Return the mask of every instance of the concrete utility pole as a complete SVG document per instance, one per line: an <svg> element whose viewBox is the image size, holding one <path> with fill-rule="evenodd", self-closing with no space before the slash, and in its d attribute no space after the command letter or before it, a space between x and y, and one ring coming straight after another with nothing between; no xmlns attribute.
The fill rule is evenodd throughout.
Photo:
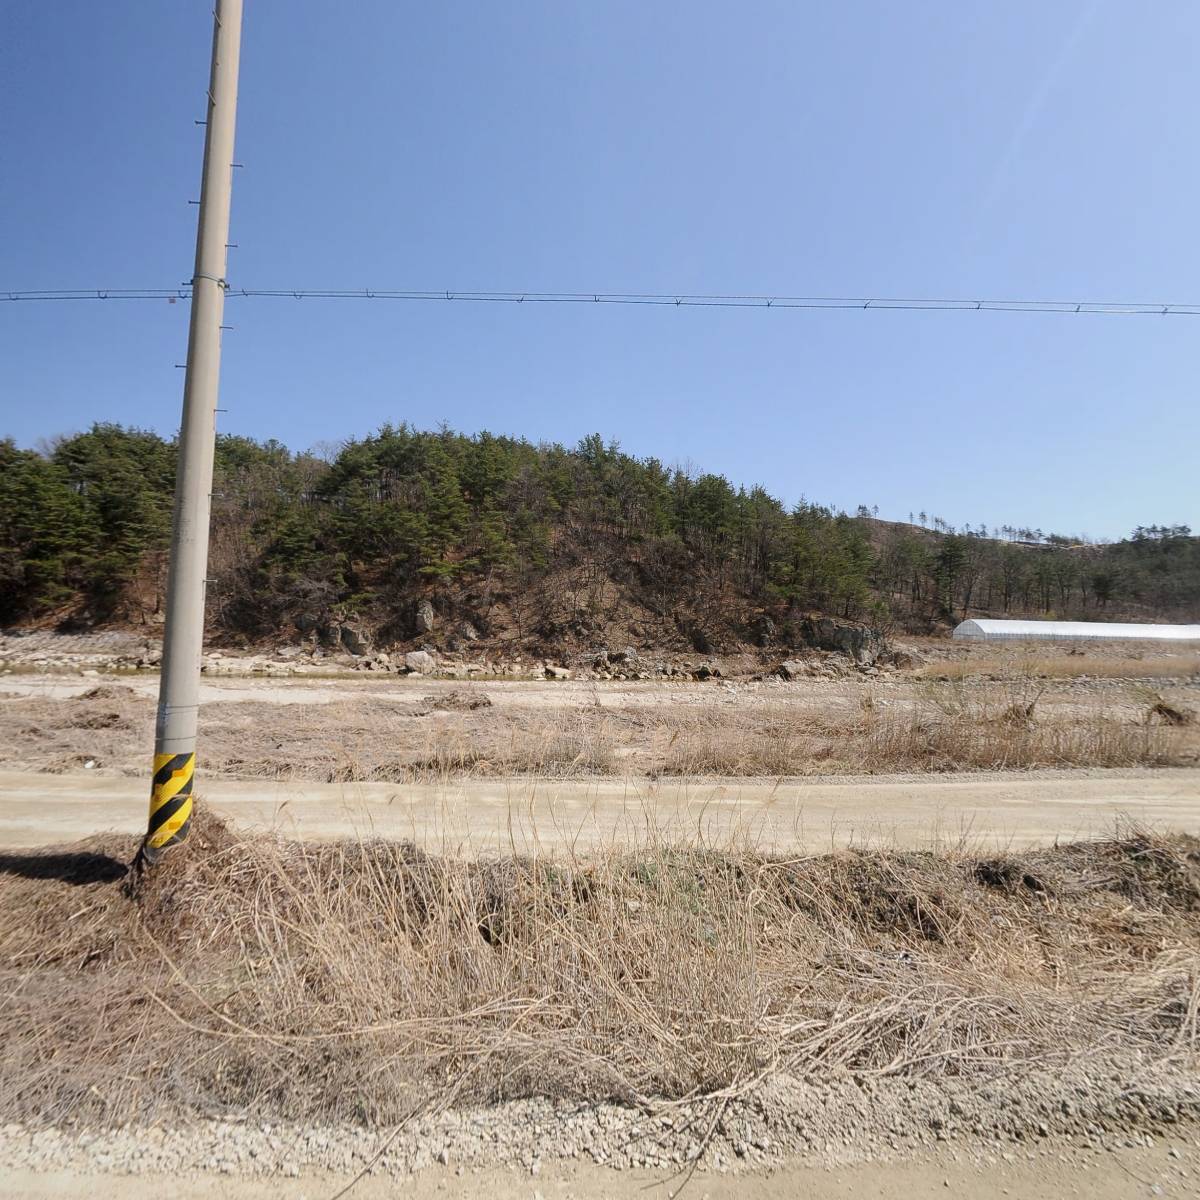
<svg viewBox="0 0 1200 1200"><path fill-rule="evenodd" d="M148 829L139 856L141 864L154 865L166 849L187 839L190 828L204 615L217 402L231 196L242 11L242 0L216 0L206 130L181 428L179 446L153 773Z"/></svg>

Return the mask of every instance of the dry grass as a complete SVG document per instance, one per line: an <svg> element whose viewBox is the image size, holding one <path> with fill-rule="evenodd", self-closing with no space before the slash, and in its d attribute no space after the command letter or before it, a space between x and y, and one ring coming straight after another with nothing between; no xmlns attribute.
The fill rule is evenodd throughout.
<svg viewBox="0 0 1200 1200"><path fill-rule="evenodd" d="M947 681L981 678L1004 680L1021 679L1054 679L1071 680L1081 678L1123 680L1188 680L1200 677L1200 654L1186 653L1142 657L1140 652L1108 656L1097 654L1051 654L1014 650L999 652L993 650L969 654L959 659L929 663L911 673L917 678Z"/></svg>
<svg viewBox="0 0 1200 1200"><path fill-rule="evenodd" d="M407 845L376 842L319 846L237 837L206 816L189 844L160 871L131 888L115 877L133 844L101 839L58 854L0 857L0 1116L109 1123L182 1114L231 1112L319 1120L385 1122L417 1105L532 1095L648 1101L747 1089L779 1072L819 1081L843 1071L907 1075L975 1075L1109 1050L1192 1064L1200 1044L1200 858L1195 843L1128 830L1107 841L984 861L965 854L855 852L785 861L746 851L651 844L565 865L533 860L472 863L428 857Z"/></svg>
<svg viewBox="0 0 1200 1200"><path fill-rule="evenodd" d="M674 776L779 776L836 773L872 774L902 772L1029 769L1043 767L1120 767L1177 765L1196 760L1197 743L1178 724L1172 729L1095 705L1058 713L1038 711L1039 693L1023 688L988 690L961 685L928 685L915 703L880 702L867 692L857 707L795 717L782 707L758 714L754 722L739 721L736 714L713 715L710 719L678 717L659 771Z"/></svg>
<svg viewBox="0 0 1200 1200"><path fill-rule="evenodd" d="M324 704L212 703L203 708L200 733L207 772L241 778L312 779L328 782L380 781L429 783L453 775L530 775L567 778L614 774L618 769L616 736L610 722L593 710L568 710L527 716L492 716L487 697L450 692L448 697L431 697L418 707L368 700L348 700ZM16 762L53 773L79 769L85 765L142 773L153 738L153 702L121 686L105 688L99 697L80 697L63 701L40 700L0 705L0 762Z"/></svg>
<svg viewBox="0 0 1200 1200"><path fill-rule="evenodd" d="M921 681L874 692L858 684L840 694L779 691L699 694L687 702L614 708L588 702L570 707L476 706L449 692L454 702L437 708L434 697L412 702L357 697L325 704L213 703L202 710L201 729L205 772L229 777L429 783L456 777L528 776L569 779L619 775L761 777L1053 767L1145 767L1186 765L1200 761L1200 726L1182 688L1160 692L1139 684L1082 696L1054 691L1051 683L1030 679L1000 684L963 679L951 682ZM48 771L76 770L90 761L102 769L141 774L152 737L153 701L122 689L110 689L89 699L0 703L0 761Z"/></svg>
<svg viewBox="0 0 1200 1200"><path fill-rule="evenodd" d="M144 764L153 736L154 706L122 685L101 685L75 698L62 701L30 700L10 700L0 704L0 762L32 763L42 770L55 773L78 769L90 762L99 767L135 759Z"/></svg>
<svg viewBox="0 0 1200 1200"><path fill-rule="evenodd" d="M219 721L220 714L211 714L213 736L207 740L209 764L219 773L244 777L313 778L329 782L387 781L392 782L436 782L450 776L488 776L531 775L556 778L578 778L616 773L615 739L606 719L588 710L567 710L525 719L502 717L461 724L421 724L411 711L391 705L355 703L290 707L276 718L288 732L275 746L252 740L234 724ZM261 730L262 716L253 722Z"/></svg>

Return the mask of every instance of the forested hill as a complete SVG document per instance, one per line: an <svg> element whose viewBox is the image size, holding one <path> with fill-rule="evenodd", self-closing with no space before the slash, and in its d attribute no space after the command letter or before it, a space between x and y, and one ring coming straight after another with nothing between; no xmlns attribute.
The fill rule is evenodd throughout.
<svg viewBox="0 0 1200 1200"><path fill-rule="evenodd" d="M986 536L988 531L887 523L806 503L789 510L759 487L737 488L720 475L685 473L653 458L635 459L594 435L572 449L486 434L471 437L399 426L347 443L328 459L230 435L218 438L208 612L212 637L252 641L326 635L331 628L361 627L387 641L414 637L514 640L527 648L623 642L718 649L788 637L790 623L816 610L917 632L943 628L967 615L1026 615L1097 619L1200 620L1200 541L1185 526L1148 526L1111 545L1079 545L1051 536L1016 541ZM161 616L176 448L151 432L99 424L37 453L0 441L0 624L82 625L153 623ZM424 628L432 605L437 634Z"/></svg>

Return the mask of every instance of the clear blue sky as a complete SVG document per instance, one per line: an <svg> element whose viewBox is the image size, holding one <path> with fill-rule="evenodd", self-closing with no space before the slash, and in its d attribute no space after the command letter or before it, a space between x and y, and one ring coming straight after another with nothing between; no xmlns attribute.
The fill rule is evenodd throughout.
<svg viewBox="0 0 1200 1200"><path fill-rule="evenodd" d="M1192 0L955 0L800 2L401 3L396 0L246 0L231 263L234 285L1070 298L1200 301L1199 6ZM303 447L403 420L573 442L593 429L643 453L849 508L863 502L896 519L923 509L954 522L1013 523L1117 537L1139 522L1200 522L1200 318L762 311L230 300L223 370L223 429ZM211 24L209 0L7 0L0 43L0 104L5 124L0 193L0 288L171 286L190 277L201 150ZM173 431L179 418L187 304L0 304L0 430L24 443L107 419Z"/></svg>

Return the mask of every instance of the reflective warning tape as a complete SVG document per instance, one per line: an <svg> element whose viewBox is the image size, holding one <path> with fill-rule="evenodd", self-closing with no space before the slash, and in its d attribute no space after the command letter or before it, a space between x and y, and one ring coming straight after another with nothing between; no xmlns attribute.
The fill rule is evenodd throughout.
<svg viewBox="0 0 1200 1200"><path fill-rule="evenodd" d="M152 863L162 850L186 840L190 829L194 767L194 753L181 754L160 754L155 756L148 829L142 850L143 856Z"/></svg>

